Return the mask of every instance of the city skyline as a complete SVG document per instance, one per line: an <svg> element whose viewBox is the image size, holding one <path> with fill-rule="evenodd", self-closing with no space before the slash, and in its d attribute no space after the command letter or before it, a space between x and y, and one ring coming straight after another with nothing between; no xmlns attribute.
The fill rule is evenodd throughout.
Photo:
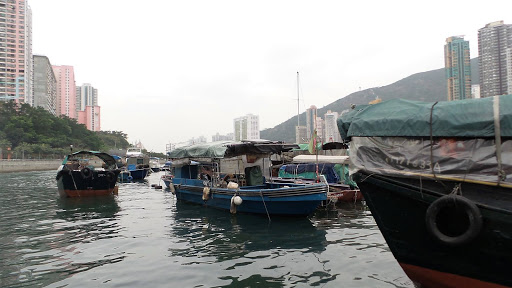
<svg viewBox="0 0 512 288"><path fill-rule="evenodd" d="M454 14L449 11L460 11L461 1L433 5L420 13L416 6L404 0L392 4L379 2L342 4L332 1L309 6L304 2L260 2L256 5L231 1L223 1L216 3L201 2L199 6L175 1L155 4L159 7L148 19L135 6L116 1L101 4L103 9L95 9L99 1L48 1L31 3L34 24L33 31L34 53L48 56L54 65L74 65L77 83L92 83L101 90L102 129L127 132L130 142L140 138L150 150L163 151L166 143L183 141L201 135L228 134L232 129L231 120L237 116L251 113L259 115L262 129L274 127L297 114L297 95L296 72L301 72L300 113L312 104L322 107L358 90L387 85L416 73L440 68L444 66L441 46L450 35L465 35L471 46L472 58L477 57L477 31L489 22L502 20L506 23L512 23L508 12L512 6L509 2L491 1L478 7L464 4L463 13ZM161 127L149 128L135 120L119 121L124 115L143 115L148 119L157 114L170 123L190 122L184 126L177 125L162 132ZM413 37L422 43L415 49L401 49L403 41ZM135 17L142 23L151 23L155 29L147 29L130 21ZM207 122L191 119L190 114L210 115ZM142 55L137 51L145 51L143 61L135 61L133 55ZM146 45L150 39L160 39L153 47ZM123 12L113 16L108 12L122 8ZM348 11L364 12L364 18ZM93 36L94 41L83 41L87 35ZM86 20L92 17L100 20L92 22ZM261 16L265 16L268 21L260 22Z"/></svg>

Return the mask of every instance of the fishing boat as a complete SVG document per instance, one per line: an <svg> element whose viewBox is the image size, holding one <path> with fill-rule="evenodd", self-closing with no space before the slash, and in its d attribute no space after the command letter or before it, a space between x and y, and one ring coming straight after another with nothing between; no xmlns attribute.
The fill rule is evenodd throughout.
<svg viewBox="0 0 512 288"><path fill-rule="evenodd" d="M291 163L281 165L278 171L278 176L274 181L287 182L291 181L295 182L312 183L319 181L318 176L323 174L329 186L328 199L332 202L339 202L337 201L348 202L360 201L363 199L362 194L354 181L349 176L348 170L349 156L313 155L299 155L294 157Z"/></svg>
<svg viewBox="0 0 512 288"><path fill-rule="evenodd" d="M424 287L512 287L512 279L509 268L512 264L512 94L486 98L430 103L402 100L388 100L378 104L358 106L338 119L338 128L343 138L350 142L351 174L357 182L372 213L394 256L410 279Z"/></svg>
<svg viewBox="0 0 512 288"><path fill-rule="evenodd" d="M108 195L117 194L117 185L116 187L117 178L120 172L116 164L116 160L109 154L95 151L80 151L70 154L65 157L61 165L58 169L56 178L59 195L63 197L78 197Z"/></svg>
<svg viewBox="0 0 512 288"><path fill-rule="evenodd" d="M160 163L160 158L156 157L150 157L149 164L150 162L150 168L152 171L153 172L159 172L161 170Z"/></svg>
<svg viewBox="0 0 512 288"><path fill-rule="evenodd" d="M121 182L127 181L138 180L142 180L146 178L146 176L150 173L150 169L149 158L146 154L144 154L140 148L128 148L126 154L126 168L121 172L120 177Z"/></svg>
<svg viewBox="0 0 512 288"><path fill-rule="evenodd" d="M270 155L290 150L297 145L273 141L259 140L236 142L230 141L199 144L180 148L171 151L169 156L172 160L172 177L161 178L178 199L220 209L228 210L232 213L243 212L271 215L310 215L327 197L328 186L324 183L307 184L281 183L269 181L270 169L271 164Z"/></svg>

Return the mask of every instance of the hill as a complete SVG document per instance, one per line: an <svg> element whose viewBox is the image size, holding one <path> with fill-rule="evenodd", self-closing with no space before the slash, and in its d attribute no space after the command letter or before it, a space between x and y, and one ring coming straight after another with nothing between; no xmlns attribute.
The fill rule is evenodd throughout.
<svg viewBox="0 0 512 288"><path fill-rule="evenodd" d="M330 104L318 109L318 114L322 117L328 110L340 112L349 108L351 104L367 104L378 97L384 101L397 98L429 102L442 101L447 101L445 72L444 68L433 70L414 74L396 82L386 86L376 87L352 93ZM297 121L297 116L295 116L272 128L266 129L260 132L260 137L263 139L281 141L291 143L295 143L295 128ZM471 59L472 80L472 84L479 84L478 69L478 58ZM301 123L306 123L306 113L304 112L299 115Z"/></svg>

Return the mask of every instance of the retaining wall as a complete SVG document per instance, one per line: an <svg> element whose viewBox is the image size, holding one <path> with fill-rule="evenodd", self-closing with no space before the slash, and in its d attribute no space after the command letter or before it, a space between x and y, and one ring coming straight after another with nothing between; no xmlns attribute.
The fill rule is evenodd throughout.
<svg viewBox="0 0 512 288"><path fill-rule="evenodd" d="M55 170L61 165L62 161L58 159L54 160L7 160L3 159L5 160L0 160L0 173L13 172L37 171L50 170Z"/></svg>

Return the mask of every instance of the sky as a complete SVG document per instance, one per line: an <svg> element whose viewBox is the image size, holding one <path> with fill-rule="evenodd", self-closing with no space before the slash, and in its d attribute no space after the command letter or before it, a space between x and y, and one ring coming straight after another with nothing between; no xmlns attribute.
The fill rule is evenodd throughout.
<svg viewBox="0 0 512 288"><path fill-rule="evenodd" d="M70 65L74 67L76 84L90 83L98 90L101 113L101 130L125 132L130 143L141 142L148 151L165 152L167 143L182 143L202 135L211 142L211 135L233 133L233 119L249 114L259 115L261 130L273 127L304 111L313 104L320 108L359 90L388 85L414 74L444 67L444 46L448 37L462 35L470 42L471 58L478 57L478 30L491 22L502 20L507 24L512 24L512 0L488 0L480 3L456 0L448 1L386 1L378 0L356 1L296 1L190 0L143 1L123 0L28 0L33 16L33 55L46 55L53 65Z"/></svg>

